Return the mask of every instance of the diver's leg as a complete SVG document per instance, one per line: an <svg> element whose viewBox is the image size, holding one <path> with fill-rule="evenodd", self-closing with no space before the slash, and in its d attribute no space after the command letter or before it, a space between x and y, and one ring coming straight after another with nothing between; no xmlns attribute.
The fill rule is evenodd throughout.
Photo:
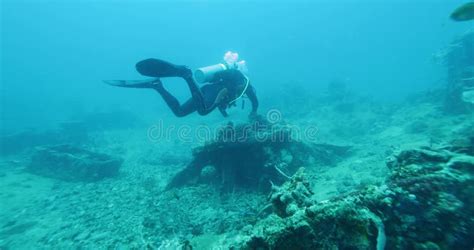
<svg viewBox="0 0 474 250"><path fill-rule="evenodd" d="M180 106L181 114L183 116L189 115L190 114L196 111L196 106L195 102L193 98L190 98L184 103Z"/></svg>
<svg viewBox="0 0 474 250"><path fill-rule="evenodd" d="M200 115L204 115L208 114L210 110L206 107L204 98L203 94L198 86L192 77L191 71L189 71L190 73L182 78L186 81L190 91L195 104L195 107L197 111Z"/></svg>
<svg viewBox="0 0 474 250"><path fill-rule="evenodd" d="M195 99L190 99L187 101L182 105L180 105L179 101L169 92L164 88L162 84L156 84L154 88L162 97L167 104L168 106L177 117L182 117L187 115L195 111L196 111L196 106L194 100Z"/></svg>
<svg viewBox="0 0 474 250"><path fill-rule="evenodd" d="M194 99L195 107L199 114L204 115L210 112L212 108L206 106L204 98L202 93L200 89L194 80L192 76L192 71L188 67L180 65L176 65L159 59L150 58L139 62L135 65L138 72L145 76L158 77L181 77L186 81L191 93L192 98ZM176 99L168 92L163 88L157 88L158 91L163 97L170 107L177 107L179 104Z"/></svg>

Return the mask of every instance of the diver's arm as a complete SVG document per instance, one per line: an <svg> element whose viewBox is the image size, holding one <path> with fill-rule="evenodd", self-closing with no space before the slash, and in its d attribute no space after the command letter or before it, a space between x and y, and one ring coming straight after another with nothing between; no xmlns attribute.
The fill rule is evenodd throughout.
<svg viewBox="0 0 474 250"><path fill-rule="evenodd" d="M246 94L251 102L252 106L252 109L251 114L256 114L258 109L259 103L257 98L255 88L254 90L253 86L249 85L247 91L246 89Z"/></svg>

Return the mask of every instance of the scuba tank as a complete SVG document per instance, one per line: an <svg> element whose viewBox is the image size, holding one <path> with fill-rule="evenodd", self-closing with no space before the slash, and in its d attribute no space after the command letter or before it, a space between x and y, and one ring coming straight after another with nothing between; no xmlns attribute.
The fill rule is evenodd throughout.
<svg viewBox="0 0 474 250"><path fill-rule="evenodd" d="M245 93L249 86L249 78L244 74L248 71L244 60L238 61L238 57L239 57L238 53L234 53L229 50L224 56L224 63L221 63L204 67L198 68L194 73L194 78L197 82L201 84L213 81L216 74L223 71L233 69L240 71L245 79L245 84L243 90L236 96L232 100L228 101L228 106L236 106L236 101L244 96ZM242 103L242 110L244 107L244 100Z"/></svg>
<svg viewBox="0 0 474 250"><path fill-rule="evenodd" d="M212 81L216 73L230 69L236 69L240 71L245 74L247 71L246 63L244 60L238 61L239 56L238 53L233 53L235 52L227 51L223 58L225 62L209 66L198 68L194 73L194 77L197 82L202 84L203 83Z"/></svg>
<svg viewBox="0 0 474 250"><path fill-rule="evenodd" d="M223 71L228 69L228 67L224 64L221 63L217 64L200 68L197 69L194 73L194 77L198 83L203 83L211 81L216 73Z"/></svg>

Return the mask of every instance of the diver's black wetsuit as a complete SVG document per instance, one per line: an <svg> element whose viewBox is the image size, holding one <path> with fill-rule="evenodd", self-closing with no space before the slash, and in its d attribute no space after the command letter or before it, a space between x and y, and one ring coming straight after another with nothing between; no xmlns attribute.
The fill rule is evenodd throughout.
<svg viewBox="0 0 474 250"><path fill-rule="evenodd" d="M215 74L211 82L201 87L199 87L193 79L191 70L185 66L177 65L158 59L150 58L136 63L136 69L140 74L155 78L151 80L128 81L122 80L109 80L104 82L113 86L132 88L153 88L161 95L174 114L180 118L196 111L201 115L206 115L218 107L223 116L227 116L226 109L234 104L235 100L243 94L248 96L252 104L252 108L251 117L257 114L258 102L254 88L248 82L248 78L238 70L232 69L222 71ZM181 105L175 97L163 87L161 79L168 77L180 77L185 80L190 90L192 97Z"/></svg>
<svg viewBox="0 0 474 250"><path fill-rule="evenodd" d="M193 78L190 69L188 74L181 76L186 81L191 93L192 97L183 104L181 105L175 97L164 88L162 84L155 84L154 87L163 98L174 114L180 118L196 111L201 115L207 115L217 107L223 116L228 116L226 109L235 103L230 103L241 95L247 84L248 79L238 70L234 69L230 69L217 73L211 82L199 88ZM255 89L249 84L244 94L249 98L252 104L252 110L251 114L256 114L258 106L258 100L256 96Z"/></svg>

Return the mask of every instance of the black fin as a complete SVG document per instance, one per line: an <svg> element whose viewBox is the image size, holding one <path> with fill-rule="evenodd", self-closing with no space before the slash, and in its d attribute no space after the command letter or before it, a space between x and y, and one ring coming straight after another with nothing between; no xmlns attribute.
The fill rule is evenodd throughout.
<svg viewBox="0 0 474 250"><path fill-rule="evenodd" d="M177 65L158 59L151 58L147 59L141 61L136 64L136 70L141 74L145 76L154 77L185 77L191 75L191 70L184 66Z"/></svg>

